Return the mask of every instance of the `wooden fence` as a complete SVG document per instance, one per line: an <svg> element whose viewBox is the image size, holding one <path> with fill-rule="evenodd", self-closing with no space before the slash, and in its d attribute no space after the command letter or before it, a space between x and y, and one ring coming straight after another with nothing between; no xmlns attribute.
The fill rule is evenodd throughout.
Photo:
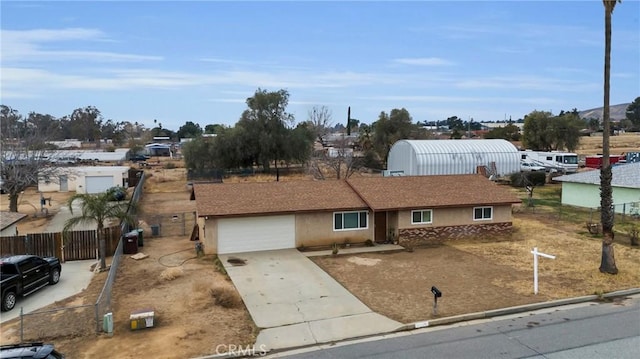
<svg viewBox="0 0 640 359"><path fill-rule="evenodd" d="M67 239L63 242L62 233L37 233L6 237L0 237L0 256L24 254L31 254L41 256L54 256L59 258L64 261L68 261L90 259L97 259L96 230L87 230L85 231L74 231L70 232ZM105 228L106 252L108 256L114 253L121 235L121 228L119 226Z"/></svg>

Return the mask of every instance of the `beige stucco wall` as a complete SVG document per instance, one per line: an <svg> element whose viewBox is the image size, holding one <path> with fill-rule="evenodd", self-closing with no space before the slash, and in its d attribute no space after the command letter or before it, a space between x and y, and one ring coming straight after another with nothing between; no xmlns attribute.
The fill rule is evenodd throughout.
<svg viewBox="0 0 640 359"><path fill-rule="evenodd" d="M369 228L365 229L351 230L333 231L333 216L334 212L322 212L320 213L296 214L296 247L304 246L306 247L322 245L330 245L334 243L343 243L347 240L351 243L363 242L369 239L373 240L373 216L369 212L367 224Z"/></svg>
<svg viewBox="0 0 640 359"><path fill-rule="evenodd" d="M60 175L52 175L48 180L44 178L39 178L38 185L38 190L42 192L56 192L60 191L60 181L59 179ZM76 187L78 182L79 177L75 174L69 173L66 174L67 178L67 191L73 192L76 191Z"/></svg>
<svg viewBox="0 0 640 359"><path fill-rule="evenodd" d="M306 247L330 245L334 243L342 244L346 242L357 243L374 239L374 216L370 212L368 218L368 228L356 230L333 231L333 218L334 212L321 212L319 213L303 213L295 215L296 247ZM411 225L411 211L407 210L396 212L389 212L387 219L387 230L394 229L397 233L399 229L408 229L426 227L458 226L462 225L512 222L511 205L506 206L493 206L493 219L485 221L473 221L473 207L463 208L457 208L435 209L433 213L433 224L429 225L424 224L416 225ZM198 216L199 233L200 239L204 244L206 254L217 253L217 219L213 218L207 219Z"/></svg>
<svg viewBox="0 0 640 359"><path fill-rule="evenodd" d="M0 231L0 236L5 237L7 237L16 236L18 233L16 224L13 224Z"/></svg>
<svg viewBox="0 0 640 359"><path fill-rule="evenodd" d="M432 224L411 224L411 210L400 211L398 219L398 228L402 229L406 229L424 227L430 227L451 226L476 224L512 222L512 217L511 204L504 206L493 206L493 216L492 220L473 220L473 207L457 208L439 208L433 209L432 216Z"/></svg>
<svg viewBox="0 0 640 359"><path fill-rule="evenodd" d="M217 219L214 218L206 219L202 217L198 217L197 222L198 222L200 239L204 246L205 253L210 254L217 253Z"/></svg>

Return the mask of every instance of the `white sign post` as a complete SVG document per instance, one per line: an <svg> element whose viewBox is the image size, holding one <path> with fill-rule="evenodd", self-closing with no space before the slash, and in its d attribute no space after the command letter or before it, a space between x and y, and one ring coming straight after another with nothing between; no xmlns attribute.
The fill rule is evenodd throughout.
<svg viewBox="0 0 640 359"><path fill-rule="evenodd" d="M555 256L539 252L538 251L537 247L534 247L532 252L531 250L532 255L533 253L534 259L534 294L537 295L538 293L538 256L541 256L546 258L555 259Z"/></svg>

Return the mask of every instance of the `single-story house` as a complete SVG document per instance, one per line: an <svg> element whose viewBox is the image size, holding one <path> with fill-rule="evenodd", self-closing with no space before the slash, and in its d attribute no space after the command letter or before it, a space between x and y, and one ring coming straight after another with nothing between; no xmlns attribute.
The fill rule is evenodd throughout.
<svg viewBox="0 0 640 359"><path fill-rule="evenodd" d="M151 143L153 144L149 144L145 145L145 152L150 156L164 156L171 157L172 155L171 149L171 145L167 144L157 143Z"/></svg>
<svg viewBox="0 0 640 359"><path fill-rule="evenodd" d="M612 196L615 213L637 214L640 215L640 163L629 163L621 165L612 166ZM600 208L600 170L589 170L573 174L556 177L553 180L562 182L562 187L561 204L589 208Z"/></svg>
<svg viewBox="0 0 640 359"><path fill-rule="evenodd" d="M510 230L512 226L512 204L522 202L508 190L479 175L444 175L436 176L377 177L327 181L293 181L250 183L194 183L192 197L196 202L199 238L210 253L230 253L363 242L369 240L380 242L391 240L408 245Z"/></svg>
<svg viewBox="0 0 640 359"><path fill-rule="evenodd" d="M0 237L9 237L18 235L17 227L17 223L28 216L25 214L13 212L4 211L0 211Z"/></svg>
<svg viewBox="0 0 640 359"><path fill-rule="evenodd" d="M88 166L84 167L73 167L61 168L54 174L50 174L46 176L39 176L38 186L38 190L42 192L61 192L74 191L77 193L100 193L112 187L121 187L128 188L128 175L129 167L125 166Z"/></svg>

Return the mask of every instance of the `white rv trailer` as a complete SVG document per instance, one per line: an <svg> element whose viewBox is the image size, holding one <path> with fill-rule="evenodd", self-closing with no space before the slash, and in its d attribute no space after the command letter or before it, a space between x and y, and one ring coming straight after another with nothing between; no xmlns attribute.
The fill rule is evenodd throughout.
<svg viewBox="0 0 640 359"><path fill-rule="evenodd" d="M522 160L529 160L546 165L552 168L561 168L566 173L575 173L578 169L578 156L576 153L556 151L547 152L526 150L520 152Z"/></svg>

